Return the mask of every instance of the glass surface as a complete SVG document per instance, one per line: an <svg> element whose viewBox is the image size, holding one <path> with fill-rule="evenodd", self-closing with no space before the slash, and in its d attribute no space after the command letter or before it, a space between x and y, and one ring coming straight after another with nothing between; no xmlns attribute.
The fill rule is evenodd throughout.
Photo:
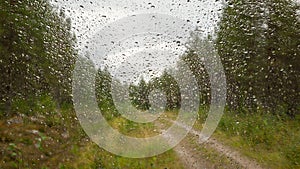
<svg viewBox="0 0 300 169"><path fill-rule="evenodd" d="M179 168L300 168L300 72L300 0L163 0L75 0L0 0L0 162L0 168L102 168L112 169Z"/></svg>

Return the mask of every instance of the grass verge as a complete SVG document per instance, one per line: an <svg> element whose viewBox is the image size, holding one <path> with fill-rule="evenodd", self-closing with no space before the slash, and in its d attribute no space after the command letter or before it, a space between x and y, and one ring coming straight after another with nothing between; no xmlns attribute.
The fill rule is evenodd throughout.
<svg viewBox="0 0 300 169"><path fill-rule="evenodd" d="M216 131L213 136L223 143L232 147L243 154L255 160L267 168L300 168L300 116L298 116L294 119L284 115L266 113L260 112L252 113L246 112L240 113L236 113L228 111L225 111ZM193 126L198 129L201 129L203 120L206 116L203 109L199 115L202 118Z"/></svg>

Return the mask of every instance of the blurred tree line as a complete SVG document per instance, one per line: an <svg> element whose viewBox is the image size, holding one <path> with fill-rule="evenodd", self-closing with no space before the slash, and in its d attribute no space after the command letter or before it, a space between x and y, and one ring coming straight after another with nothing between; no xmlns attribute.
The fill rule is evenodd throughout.
<svg viewBox="0 0 300 169"><path fill-rule="evenodd" d="M176 110L180 108L181 96L179 87L175 79L165 70L160 77L158 77L151 79L147 84L143 78L142 77L137 85L131 84L129 88L129 94L132 104L137 108L141 110L148 110L151 106L151 104L149 98L150 93L154 90L158 90L162 91L166 98L166 103L165 107L166 111Z"/></svg>
<svg viewBox="0 0 300 169"><path fill-rule="evenodd" d="M64 12L56 10L51 6L47 0L34 0L36 1L26 0L19 1L13 0L2 0L0 3L0 68L0 110L6 114L11 114L19 111L17 106L13 106L18 102L22 102L26 103L32 102L32 104L41 97L45 95L54 99L57 106L71 102L71 81L72 69L74 65L76 57L76 52L74 49L75 37L71 32L71 24L70 19L65 17Z"/></svg>
<svg viewBox="0 0 300 169"><path fill-rule="evenodd" d="M293 117L300 113L300 92L299 88L300 52L300 28L299 5L290 0L247 0L243 1L239 0L229 0L223 11L223 14L216 30L216 37L209 36L203 39L198 30L191 33L191 40L187 45L188 50L180 59L185 62L193 73L197 80L201 101L200 106L208 106L210 103L210 83L208 74L203 63L204 57L213 57L213 49L220 57L223 65L227 80L227 105L230 110L239 112L244 111L254 112L260 110L275 113L282 113ZM144 110L150 107L148 96L151 87L163 82L166 85L176 84L165 75L160 78L150 81L148 85L142 80L137 86L131 86L132 91L133 104L140 105ZM179 107L178 99L174 102L170 98L171 93L179 94L178 89L168 87L159 88L168 93L168 108ZM176 96L175 98L180 98L180 96ZM213 47L209 45L213 43Z"/></svg>
<svg viewBox="0 0 300 169"><path fill-rule="evenodd" d="M272 112L283 112L293 117L299 112L300 94L299 86L300 54L300 29L299 4L291 0L229 0L225 8L217 31L216 46L218 53L221 58L227 76L228 92L228 105L234 109L246 108L254 109L261 108L264 110Z"/></svg>
<svg viewBox="0 0 300 169"><path fill-rule="evenodd" d="M150 104L149 97L150 91L150 87L146 82L143 77L142 77L137 85L131 84L130 83L129 90L129 95L132 105L134 105L137 109L142 110L147 110L149 109L151 105Z"/></svg>
<svg viewBox="0 0 300 169"><path fill-rule="evenodd" d="M98 69L95 82L95 91L98 104L100 110L104 117L106 117L106 119L110 119L114 117L118 117L120 115L117 110L114 104L114 103L111 91L112 89L112 76L108 70L108 69L106 66L102 71L101 68Z"/></svg>
<svg viewBox="0 0 300 169"><path fill-rule="evenodd" d="M117 81L114 83L118 83L117 89L114 90L123 90L119 88L128 88L129 92L129 98L133 106L139 110L144 111L148 110L151 106L149 96L152 91L156 89L161 90L166 97L166 103L165 108L168 112L168 110L176 110L180 108L180 103L181 99L180 90L178 85L176 81L171 75L164 71L162 75L158 77L152 79L147 83L142 76L139 81L136 85L132 83L129 85L123 84ZM112 117L116 117L120 115L114 104L112 93L112 76L106 67L103 70L99 69L96 78L96 96L98 103L99 107L101 111L107 119L111 119Z"/></svg>
<svg viewBox="0 0 300 169"><path fill-rule="evenodd" d="M211 46L206 44L213 43L216 50L222 61L227 79L228 94L227 103L230 109L239 111L243 109L252 110L262 109L271 112L283 112L293 117L299 113L300 91L299 92L300 36L299 5L291 0L228 0L217 29L216 37L209 37L201 39L195 34L191 33L192 39L188 45L188 51L180 58L188 65L195 76L200 90L201 101L200 105L210 105L210 88L209 77L202 62L204 55L211 55ZM55 10L47 0L38 0L34 1L26 0L21 1L9 0L2 0L0 4L0 50L1 54L0 63L1 78L0 85L0 110L6 114L14 113L18 111L14 104L21 101L28 102L33 102L44 95L52 97L59 106L65 103L71 103L71 81L72 71L77 55L74 48L75 42L74 36L71 32L71 24L70 19L65 17L64 12ZM143 79L136 85L129 85L132 104L143 110L149 109L150 105L148 96L152 90L159 89L165 93L167 101L166 108L171 110L180 108L180 91L175 79L165 71L162 76L154 79L147 83ZM99 104L116 112L110 92L111 76L107 70L99 70L96 87Z"/></svg>

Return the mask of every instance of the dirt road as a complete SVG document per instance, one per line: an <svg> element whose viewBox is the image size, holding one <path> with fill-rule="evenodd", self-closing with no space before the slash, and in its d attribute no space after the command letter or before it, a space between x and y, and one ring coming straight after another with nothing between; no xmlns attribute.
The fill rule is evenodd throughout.
<svg viewBox="0 0 300 169"><path fill-rule="evenodd" d="M235 150L231 148L224 145L214 138L210 138L204 143L199 139L201 135L200 132L193 129L191 129L187 137L178 145L174 149L182 161L185 165L187 169L200 169L223 168L231 168L229 169L235 168L258 169L263 169L260 165L254 161L244 156ZM188 130L188 127L180 123L168 120L171 122L187 130Z"/></svg>

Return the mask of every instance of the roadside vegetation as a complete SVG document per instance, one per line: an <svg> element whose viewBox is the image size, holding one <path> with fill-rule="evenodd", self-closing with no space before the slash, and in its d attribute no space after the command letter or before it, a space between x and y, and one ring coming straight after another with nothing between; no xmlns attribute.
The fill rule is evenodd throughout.
<svg viewBox="0 0 300 169"><path fill-rule="evenodd" d="M300 146L299 142L300 138L300 122L299 115L292 119L286 115L276 115L262 112L250 113L244 112L236 114L226 111L223 117L214 136L219 140L224 142L224 143L233 147L237 150L260 163L267 168L298 168L300 159L299 153L300 151Z"/></svg>
<svg viewBox="0 0 300 169"><path fill-rule="evenodd" d="M262 167L269 168L299 168L299 155L300 149L299 145L300 135L299 131L300 127L299 115L293 119L285 114L280 113L274 114L276 113L254 112L249 112L245 109L238 112L240 113L236 113L226 110L215 132L212 137L216 139L223 144L233 148L233 150L237 151L259 163ZM194 124L194 129L201 131L203 125L207 115L207 108L202 108L199 113L199 120Z"/></svg>
<svg viewBox="0 0 300 169"><path fill-rule="evenodd" d="M75 113L72 98L72 74L78 54L75 35L71 31L72 24L71 19L66 17L63 10L56 9L46 0L24 0L20 1L8 0L1 0L0 5L0 129L0 168L39 168L43 169L58 168L62 169L75 168L112 168L116 169L137 168L184 168L175 151L171 150L157 156L143 159L130 159L114 155L99 147L90 140L81 127ZM187 64L194 75L199 86L199 94L201 98L199 116L194 128L200 130L207 115L208 108L211 101L209 76L201 60L206 56L216 57L212 53L218 55L221 59L227 79L227 99L225 112L213 137L259 163L265 168L300 168L300 71L299 67L300 63L300 32L299 5L290 0L247 1L229 0L225 7L215 35L205 37L197 31L191 33L191 39L187 44L187 52L179 58ZM151 105L148 96L151 91L158 88L167 97L164 118L176 120L181 101L179 86L176 81L166 70L162 75L147 82L142 77L137 84L119 84L118 89L129 88L129 96L132 105L140 111L150 110ZM130 136L141 137L148 137L158 134L157 125L148 123L140 124L124 119L115 107L111 93L111 86L112 78L107 68L99 68L96 80L96 96L100 110L110 125L120 132ZM210 149L202 150L206 157L211 157L218 166L230 163L223 158L220 161ZM166 124L171 125L168 121L160 120Z"/></svg>

